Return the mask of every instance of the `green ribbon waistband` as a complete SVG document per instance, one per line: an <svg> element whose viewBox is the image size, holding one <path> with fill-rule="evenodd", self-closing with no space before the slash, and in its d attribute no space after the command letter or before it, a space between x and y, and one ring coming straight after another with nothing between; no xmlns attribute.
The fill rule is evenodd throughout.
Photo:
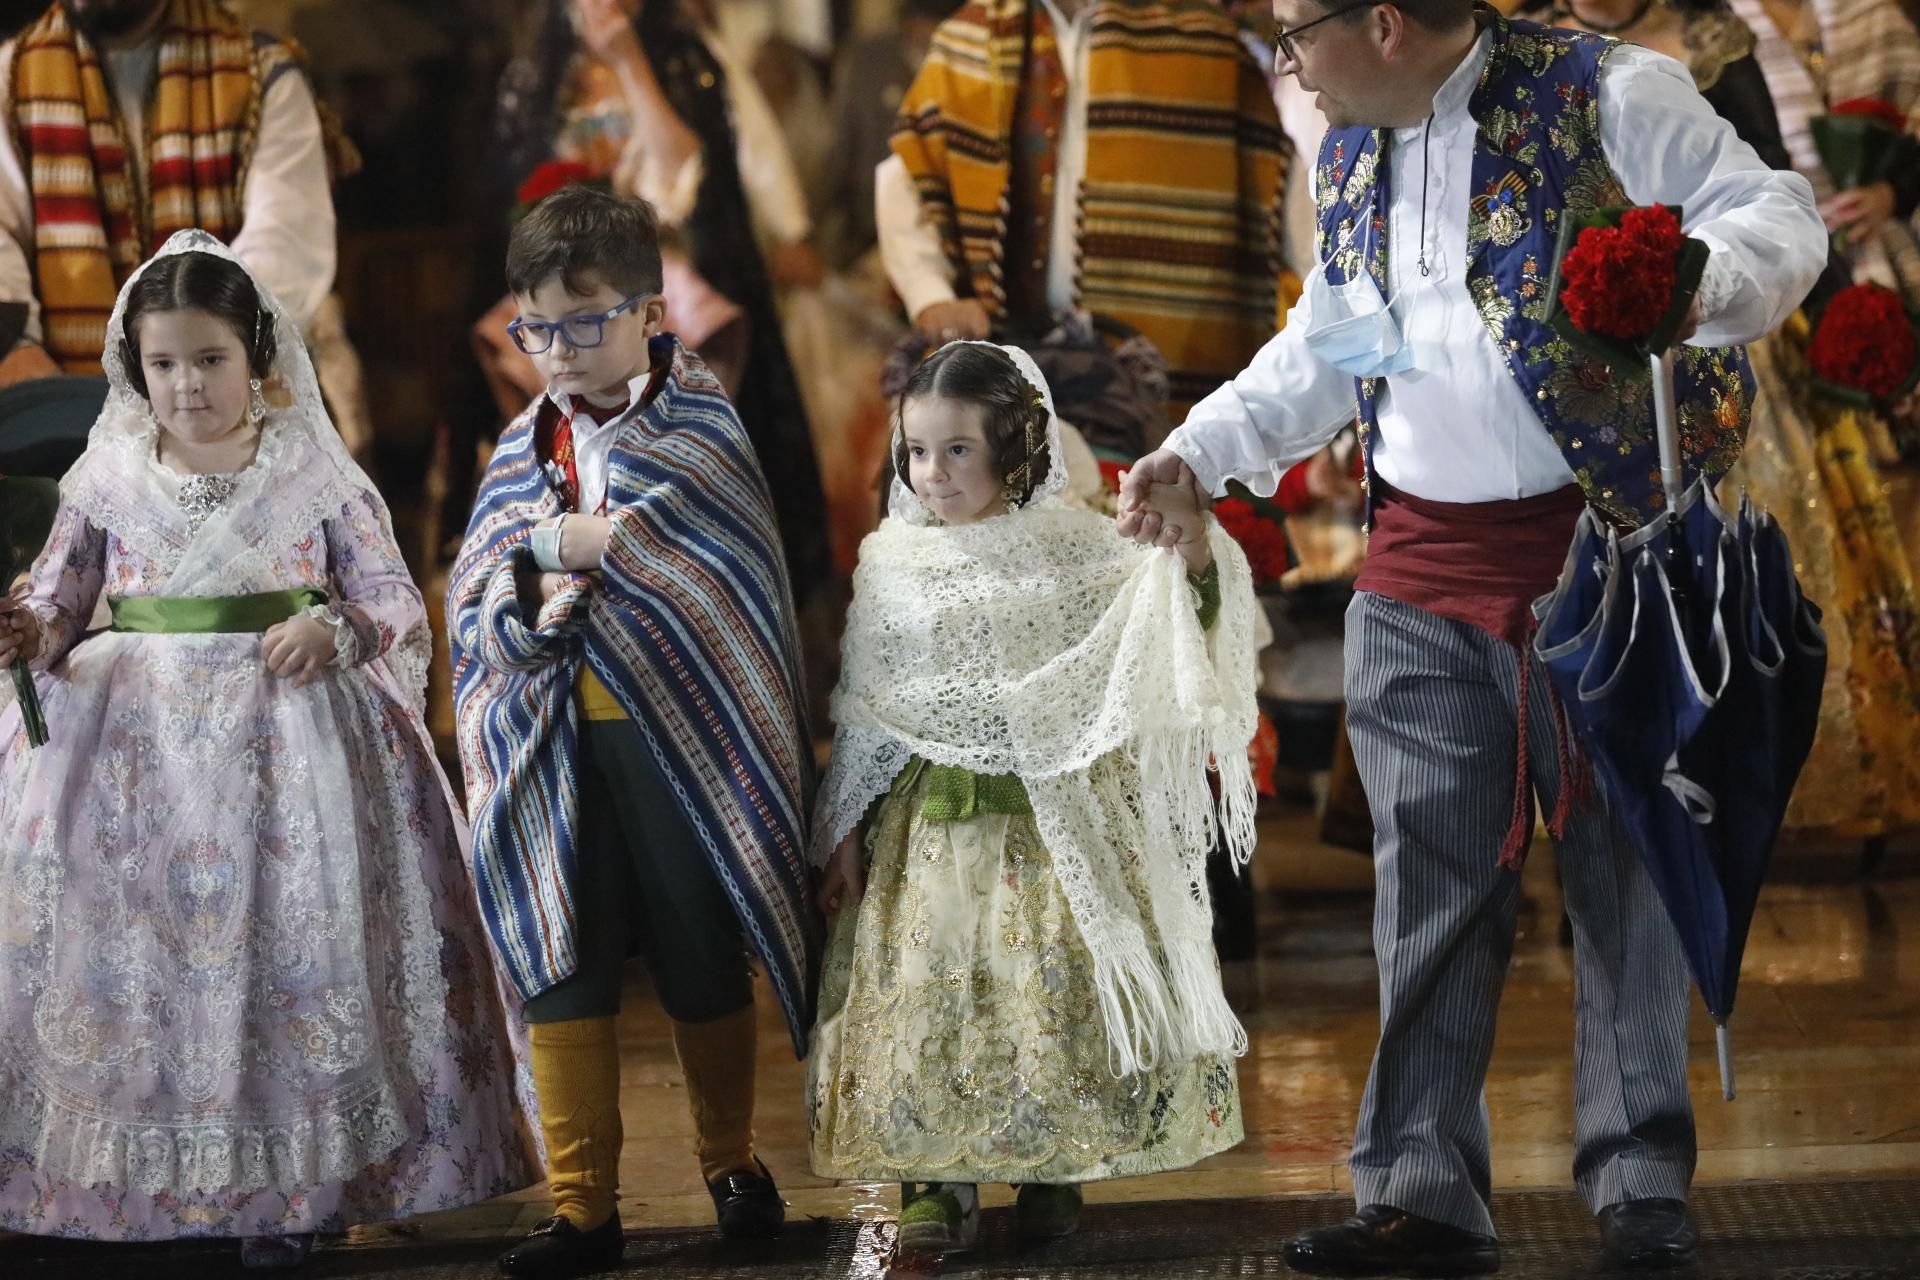
<svg viewBox="0 0 1920 1280"><path fill-rule="evenodd" d="M312 606L327 604L328 594L316 587L244 595L209 597L110 597L108 601L112 616L112 631L150 633L260 633Z"/></svg>
<svg viewBox="0 0 1920 1280"><path fill-rule="evenodd" d="M961 767L933 764L915 755L897 778L892 789L896 794L905 795L925 776L928 784L921 810L922 817L931 821L965 821L984 814L1018 816L1032 814L1031 802L1018 776L977 774Z"/></svg>

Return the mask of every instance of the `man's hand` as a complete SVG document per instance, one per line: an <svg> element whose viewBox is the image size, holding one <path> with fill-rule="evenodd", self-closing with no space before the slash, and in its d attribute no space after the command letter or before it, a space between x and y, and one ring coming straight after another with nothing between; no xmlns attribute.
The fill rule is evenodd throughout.
<svg viewBox="0 0 1920 1280"><path fill-rule="evenodd" d="M914 328L928 340L943 343L963 339L985 340L990 334L990 320L984 305L975 299L967 298L929 305L914 317Z"/></svg>
<svg viewBox="0 0 1920 1280"><path fill-rule="evenodd" d="M39 620L18 596L0 595L0 670L12 666L16 661L29 660L37 656L41 644Z"/></svg>
<svg viewBox="0 0 1920 1280"><path fill-rule="evenodd" d="M1183 520L1169 512L1206 511L1210 499L1180 455L1163 448L1139 460L1121 479L1117 527L1120 534L1144 545L1174 547L1190 537L1188 526L1195 523L1190 514Z"/></svg>
<svg viewBox="0 0 1920 1280"><path fill-rule="evenodd" d="M1859 241L1870 237L1891 219L1895 212L1895 195L1891 183L1883 180L1836 195L1819 206L1828 230L1844 232L1850 241Z"/></svg>
<svg viewBox="0 0 1920 1280"><path fill-rule="evenodd" d="M0 387L10 386L16 383L51 377L61 376L64 372L42 347L31 342L21 342L0 361Z"/></svg>
<svg viewBox="0 0 1920 1280"><path fill-rule="evenodd" d="M1676 331L1673 341L1677 345L1687 342L1697 331L1702 320L1701 307L1697 293L1696 293L1680 326Z"/></svg>

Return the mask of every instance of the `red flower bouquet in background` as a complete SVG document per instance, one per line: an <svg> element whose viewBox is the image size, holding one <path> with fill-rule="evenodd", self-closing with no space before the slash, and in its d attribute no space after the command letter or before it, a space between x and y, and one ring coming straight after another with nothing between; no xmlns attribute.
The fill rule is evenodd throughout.
<svg viewBox="0 0 1920 1280"><path fill-rule="evenodd" d="M1920 146L1907 133L1907 115L1896 103L1876 98L1855 98L1835 104L1826 114L1810 119L1810 130L1823 166L1838 191L1847 191L1883 180L1903 167L1920 163Z"/></svg>
<svg viewBox="0 0 1920 1280"><path fill-rule="evenodd" d="M1552 326L1575 347L1608 364L1634 364L1671 346L1698 289L1707 256L1706 245L1683 235L1680 210L1657 204L1646 208L1602 209L1584 218L1569 216L1562 219L1558 256L1549 292L1549 315Z"/></svg>
<svg viewBox="0 0 1920 1280"><path fill-rule="evenodd" d="M1226 498L1216 503L1211 510L1225 531L1238 543L1248 559L1255 587L1276 583L1290 566L1286 537L1278 518L1265 515L1251 502L1238 498Z"/></svg>
<svg viewBox="0 0 1920 1280"><path fill-rule="evenodd" d="M1898 294L1877 284L1861 283L1837 292L1822 310L1808 345L1808 358L1816 389L1834 398L1870 407L1896 399L1912 388L1920 374L1920 344Z"/></svg>
<svg viewBox="0 0 1920 1280"><path fill-rule="evenodd" d="M1832 105L1828 114L1836 116L1856 116L1877 120L1897 131L1904 131L1906 123L1906 114L1897 104L1885 99L1873 98L1853 98Z"/></svg>
<svg viewBox="0 0 1920 1280"><path fill-rule="evenodd" d="M541 200L567 186L579 184L611 189L610 181L606 177L597 175L586 165L575 161L551 160L538 165L523 181L516 193L517 203L509 215L509 223L516 223Z"/></svg>

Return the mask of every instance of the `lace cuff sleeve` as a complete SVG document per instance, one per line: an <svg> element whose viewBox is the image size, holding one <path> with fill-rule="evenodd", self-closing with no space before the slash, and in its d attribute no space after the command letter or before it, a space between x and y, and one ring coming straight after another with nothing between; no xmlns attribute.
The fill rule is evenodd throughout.
<svg viewBox="0 0 1920 1280"><path fill-rule="evenodd" d="M350 667L360 662L360 640L351 620L343 609L331 603L310 606L303 611L303 616L316 620L332 628L335 653L329 665L343 668Z"/></svg>

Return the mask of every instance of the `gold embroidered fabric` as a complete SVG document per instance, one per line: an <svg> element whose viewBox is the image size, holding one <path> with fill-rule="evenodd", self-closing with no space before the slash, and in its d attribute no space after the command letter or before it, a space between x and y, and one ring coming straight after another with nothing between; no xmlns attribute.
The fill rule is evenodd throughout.
<svg viewBox="0 0 1920 1280"><path fill-rule="evenodd" d="M1244 1133L1232 1060L1210 1055L1116 1079L1095 989L1092 962L1031 816L982 813L968 821L932 821L925 813L931 770L883 800L867 840L871 861L865 898L835 920L825 961L818 1021L808 1068L808 1111L815 1173L845 1180L1059 1183L1179 1169L1238 1144ZM1127 885L1150 923L1145 884L1130 874Z"/></svg>
<svg viewBox="0 0 1920 1280"><path fill-rule="evenodd" d="M1884 421L1875 415L1811 396L1804 390L1807 319L1798 312L1779 331L1749 348L1760 389L1744 456L1722 483L1722 498L1736 500L1743 489L1774 515L1787 536L1803 588L1823 608L1829 655L1817 737L1786 814L1786 829L1798 835L1857 839L1920 823L1920 611L1911 567L1876 456L1890 452Z"/></svg>

